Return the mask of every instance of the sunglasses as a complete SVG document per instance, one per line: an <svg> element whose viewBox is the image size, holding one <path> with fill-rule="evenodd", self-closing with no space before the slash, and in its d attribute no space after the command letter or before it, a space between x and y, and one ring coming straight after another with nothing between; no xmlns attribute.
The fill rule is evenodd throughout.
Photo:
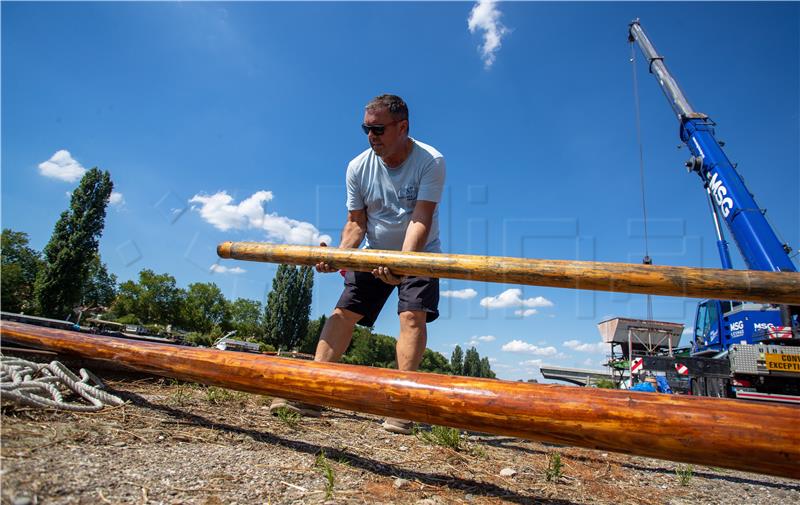
<svg viewBox="0 0 800 505"><path fill-rule="evenodd" d="M383 124L372 125L362 124L361 127L365 134L369 134L371 131L375 136L380 136L384 134L386 126L398 123L403 120L398 120Z"/></svg>

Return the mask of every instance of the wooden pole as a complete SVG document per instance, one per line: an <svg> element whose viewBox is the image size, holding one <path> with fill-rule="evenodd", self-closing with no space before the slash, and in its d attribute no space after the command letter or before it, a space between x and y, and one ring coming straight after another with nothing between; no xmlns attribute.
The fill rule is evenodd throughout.
<svg viewBox="0 0 800 505"><path fill-rule="evenodd" d="M143 342L84 334L4 321L0 330L4 340L67 354L122 363L139 370L165 376L259 394L278 396L315 404L545 442L763 473L798 479L800 475L799 408L742 401L537 384L409 372L340 364L311 362L253 354Z"/></svg>
<svg viewBox="0 0 800 505"><path fill-rule="evenodd" d="M369 272L379 266L387 266L396 274L578 289L689 297L739 300L794 305L800 305L800 273L710 269L601 262L529 259L520 258L336 248L281 245L251 242L225 242L216 247L219 257L251 261L305 265L314 265L320 262L328 263L335 268Z"/></svg>

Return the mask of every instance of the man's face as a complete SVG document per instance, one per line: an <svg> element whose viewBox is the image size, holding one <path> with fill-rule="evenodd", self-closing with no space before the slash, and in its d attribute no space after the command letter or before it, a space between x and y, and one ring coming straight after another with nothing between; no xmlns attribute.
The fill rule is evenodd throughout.
<svg viewBox="0 0 800 505"><path fill-rule="evenodd" d="M384 108L366 110L364 117L364 124L369 126L378 125L385 125L384 132L382 135L376 135L372 130L368 134L368 140L372 148L377 155L382 158L389 157L405 149L407 136L407 120L397 121L393 119L388 109Z"/></svg>

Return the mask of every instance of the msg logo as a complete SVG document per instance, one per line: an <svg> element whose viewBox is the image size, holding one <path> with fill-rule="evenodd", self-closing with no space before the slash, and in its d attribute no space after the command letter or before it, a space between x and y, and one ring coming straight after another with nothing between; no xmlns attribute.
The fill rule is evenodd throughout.
<svg viewBox="0 0 800 505"><path fill-rule="evenodd" d="M724 217L728 217L733 207L733 200L727 196L728 192L727 188L722 184L722 180L718 178L718 173L714 173L712 178L710 170L707 174L707 178L710 179L709 183L709 189L721 211Z"/></svg>

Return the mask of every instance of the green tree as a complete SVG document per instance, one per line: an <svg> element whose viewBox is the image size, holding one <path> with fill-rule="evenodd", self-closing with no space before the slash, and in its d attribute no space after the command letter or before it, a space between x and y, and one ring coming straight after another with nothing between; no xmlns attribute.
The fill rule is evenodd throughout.
<svg viewBox="0 0 800 505"><path fill-rule="evenodd" d="M456 375L463 375L463 365L464 367L463 358L464 360L462 348L457 344L451 356L450 365L452 372Z"/></svg>
<svg viewBox="0 0 800 505"><path fill-rule="evenodd" d="M129 280L120 284L114 301L111 308L112 315L118 321L125 319L126 324L139 322L138 314L142 313L141 302L142 289L136 282Z"/></svg>
<svg viewBox="0 0 800 505"><path fill-rule="evenodd" d="M265 337L266 343L282 349L295 349L307 335L313 284L313 270L309 267L297 267L286 265L280 265L273 280L273 286L267 298L264 321L265 325Z"/></svg>
<svg viewBox="0 0 800 505"><path fill-rule="evenodd" d="M310 354L314 354L323 329L327 321L327 317L323 315L319 318L309 322L307 333L300 345L299 352Z"/></svg>
<svg viewBox="0 0 800 505"><path fill-rule="evenodd" d="M480 357L478 352L474 346L466 352L464 361L463 372L464 376L476 377L480 377Z"/></svg>
<svg viewBox="0 0 800 505"><path fill-rule="evenodd" d="M419 368L420 371L423 371L441 374L451 374L452 370L447 358L441 354L430 349L426 348L423 355Z"/></svg>
<svg viewBox="0 0 800 505"><path fill-rule="evenodd" d="M607 379L600 379L595 382L595 386L598 388L609 389L617 389L617 385L611 380Z"/></svg>
<svg viewBox="0 0 800 505"><path fill-rule="evenodd" d="M29 242L28 234L21 232L17 232L10 229L2 229L2 263L0 267L0 303L2 310L12 312L30 312L34 307L34 286L37 275L43 264L40 253L28 246Z"/></svg>
<svg viewBox="0 0 800 505"><path fill-rule="evenodd" d="M254 337L259 341L263 336L263 328L261 324L261 317L263 310L262 302L241 298L240 298L229 304L230 325L231 329L236 330L239 338Z"/></svg>
<svg viewBox="0 0 800 505"><path fill-rule="evenodd" d="M174 277L168 274L157 274L151 270L145 269L139 272L139 282L127 281L120 285L117 297L112 307L113 314L118 317L133 315L143 324L161 324L192 323L181 319L183 302L186 296L186 292L178 288ZM190 330L195 328L187 326Z"/></svg>
<svg viewBox="0 0 800 505"><path fill-rule="evenodd" d="M229 314L228 303L221 291L215 283L192 283L188 287L182 306L182 322L188 329L200 331L205 334L210 334L217 329L217 334L228 327Z"/></svg>
<svg viewBox="0 0 800 505"><path fill-rule="evenodd" d="M483 357L480 361L479 377L486 378L496 378L496 374L492 371L488 357Z"/></svg>
<svg viewBox="0 0 800 505"><path fill-rule="evenodd" d="M51 238L44 250L46 264L38 273L34 289L36 304L43 315L60 318L71 316L72 310L80 301L88 274L90 263L97 253L99 239L103 231L107 204L113 188L109 173L101 171L95 167L87 171L72 194L70 208L62 213L54 228Z"/></svg>
<svg viewBox="0 0 800 505"><path fill-rule="evenodd" d="M82 305L89 307L108 307L114 302L117 292L117 277L113 274L109 274L106 266L101 260L98 253L92 259L88 268L88 273L82 296Z"/></svg>
<svg viewBox="0 0 800 505"><path fill-rule="evenodd" d="M354 331L352 342L349 349L342 359L345 363L378 367L385 368L396 368L396 340L392 337L386 335L373 333L369 327L357 326Z"/></svg>

